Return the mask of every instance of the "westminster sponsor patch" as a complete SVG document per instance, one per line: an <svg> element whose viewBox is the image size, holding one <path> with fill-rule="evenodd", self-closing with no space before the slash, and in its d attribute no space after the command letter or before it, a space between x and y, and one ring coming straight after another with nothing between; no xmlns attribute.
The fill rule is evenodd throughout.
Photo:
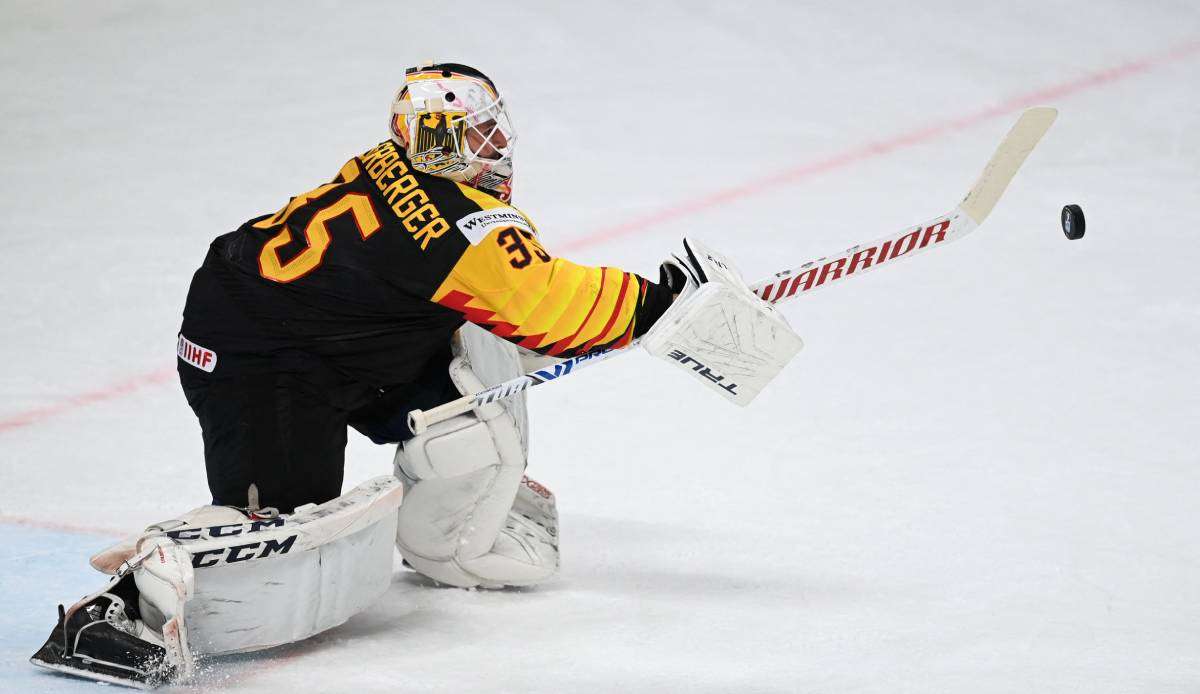
<svg viewBox="0 0 1200 694"><path fill-rule="evenodd" d="M513 227L534 233L534 230L524 215L514 208L505 206L478 211L460 218L457 222L458 228L468 239L472 245L478 244L491 230L499 228Z"/></svg>

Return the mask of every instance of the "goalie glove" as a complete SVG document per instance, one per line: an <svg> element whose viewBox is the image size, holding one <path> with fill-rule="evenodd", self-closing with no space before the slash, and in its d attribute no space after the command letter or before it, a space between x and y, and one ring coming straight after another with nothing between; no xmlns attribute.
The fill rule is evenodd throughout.
<svg viewBox="0 0 1200 694"><path fill-rule="evenodd" d="M681 368L738 405L747 405L779 372L803 346L803 342L776 310L753 294L729 259L692 239L684 239L684 252L671 258L660 266L661 282L679 296L643 337L642 344L648 352Z"/></svg>

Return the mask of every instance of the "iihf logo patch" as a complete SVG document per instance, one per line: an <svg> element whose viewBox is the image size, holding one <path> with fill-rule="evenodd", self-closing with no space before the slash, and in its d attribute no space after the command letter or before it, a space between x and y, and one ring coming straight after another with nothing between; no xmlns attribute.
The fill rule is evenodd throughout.
<svg viewBox="0 0 1200 694"><path fill-rule="evenodd" d="M178 357L187 363L210 374L214 371L217 361L216 353L192 342L181 334L178 336L177 351Z"/></svg>

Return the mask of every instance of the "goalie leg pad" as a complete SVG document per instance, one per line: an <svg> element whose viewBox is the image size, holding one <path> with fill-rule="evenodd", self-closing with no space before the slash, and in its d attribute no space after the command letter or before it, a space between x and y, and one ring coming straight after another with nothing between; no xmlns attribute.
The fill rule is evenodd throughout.
<svg viewBox="0 0 1200 694"><path fill-rule="evenodd" d="M405 443L396 454L396 474L404 481L406 492L399 513L396 541L403 556L415 570L442 583L460 587L497 587L536 584L552 576L558 568L557 511L552 493L523 476L524 460L512 421L506 416L482 422L472 413L437 424L427 432Z"/></svg>
<svg viewBox="0 0 1200 694"><path fill-rule="evenodd" d="M475 576L493 577L494 583L506 585L534 585L551 577L557 570L559 564L558 551L558 517L554 495L541 484L523 476L512 507L506 515L504 527L498 535L491 551L477 558L463 561L461 566Z"/></svg>
<svg viewBox="0 0 1200 694"><path fill-rule="evenodd" d="M93 557L93 565L103 570L116 565L121 573L132 571L139 594L139 606L146 625L166 635L177 630L197 653L216 654L256 650L301 640L338 625L369 606L385 592L391 583L396 519L402 491L400 481L390 476L375 478L324 504L300 506L293 514L249 517L229 507L202 507L175 521L159 524L138 541L125 541ZM160 561L156 552L163 550L182 553L174 565Z"/></svg>
<svg viewBox="0 0 1200 694"><path fill-rule="evenodd" d="M190 552L196 576L195 598L187 603L187 622L192 645L198 652L221 653L256 650L298 641L339 625L380 598L391 584L396 514L402 492L399 483L393 478L380 476L325 504L302 506L289 516L244 523L237 527L221 526L199 529L188 541L177 530L174 537Z"/></svg>
<svg viewBox="0 0 1200 694"><path fill-rule="evenodd" d="M558 568L557 515L553 495L523 477L526 461L524 402L493 403L437 425L401 445L395 459L395 474L404 482L405 495L399 511L396 544L413 569L439 582L460 587L495 587L536 584L552 576ZM488 380L500 381L520 373L520 363L514 347L472 326L464 326L454 347L456 355L450 366L452 380L462 393L484 388L479 371L486 371Z"/></svg>

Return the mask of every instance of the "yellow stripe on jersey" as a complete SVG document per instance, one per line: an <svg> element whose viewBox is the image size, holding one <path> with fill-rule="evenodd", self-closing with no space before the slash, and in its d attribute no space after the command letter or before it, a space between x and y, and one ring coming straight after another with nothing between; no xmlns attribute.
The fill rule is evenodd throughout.
<svg viewBox="0 0 1200 694"><path fill-rule="evenodd" d="M462 183L456 183L458 190L466 197L477 205L482 209L491 209L506 206L506 204L489 194Z"/></svg>
<svg viewBox="0 0 1200 694"><path fill-rule="evenodd" d="M435 302L460 312L466 319L526 348L555 356L569 356L616 342L626 343L632 337L635 314L642 291L640 277L612 268L582 266L563 259L550 257L530 232L512 226L490 230L479 243L469 246L432 297Z"/></svg>

